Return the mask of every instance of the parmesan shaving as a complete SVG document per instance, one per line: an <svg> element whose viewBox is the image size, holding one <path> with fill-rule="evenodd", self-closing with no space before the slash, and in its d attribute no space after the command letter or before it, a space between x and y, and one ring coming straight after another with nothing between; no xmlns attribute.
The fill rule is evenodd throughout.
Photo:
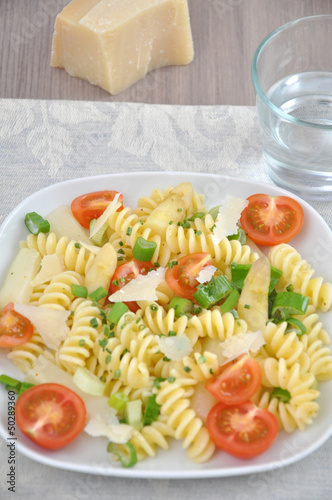
<svg viewBox="0 0 332 500"><path fill-rule="evenodd" d="M236 234L238 229L237 223L240 218L242 212L248 204L248 200L244 200L240 198L230 196L226 196L225 200L223 204L220 208L212 235L212 239L214 244L219 244L222 239L228 236Z"/></svg>
<svg viewBox="0 0 332 500"><path fill-rule="evenodd" d="M116 418L112 418L112 423L108 423L97 413L93 418L92 417L86 426L85 425L84 431L88 434L93 437L107 437L110 442L117 443L124 443L128 442L131 438L133 433L133 429L130 425L124 424L120 424Z"/></svg>
<svg viewBox="0 0 332 500"><path fill-rule="evenodd" d="M212 265L208 265L210 266L203 267L196 279L198 282L202 284L210 281L214 274L217 269L218 268Z"/></svg>
<svg viewBox="0 0 332 500"><path fill-rule="evenodd" d="M258 332L240 333L227 339L222 343L220 344L222 351L223 355L228 361L237 357L244 353L255 353L266 343L262 331L256 331Z"/></svg>
<svg viewBox="0 0 332 500"><path fill-rule="evenodd" d="M30 281L30 285L33 287L46 283L50 281L64 270L64 265L63 258L55 254L50 255L46 255L42 258L41 263L41 269L32 281Z"/></svg>
<svg viewBox="0 0 332 500"><path fill-rule="evenodd" d="M162 352L166 355L165 356L173 361L181 361L184 357L189 356L192 351L192 346L190 341L188 337L184 334L179 334L181 335L166 337L162 337L156 336L156 339Z"/></svg>
<svg viewBox="0 0 332 500"><path fill-rule="evenodd" d="M108 299L112 302L118 302L127 301L125 302L146 300L152 302L157 300L158 298L156 291L157 286L164 280L166 269L161 267L156 270L152 270L146 275L139 275L134 279L130 281L119 290L111 295Z"/></svg>
<svg viewBox="0 0 332 500"><path fill-rule="evenodd" d="M51 309L47 308L15 303L14 306L14 310L31 321L36 330L42 338L46 346L51 349L57 349L63 340L65 340L68 335L70 330L66 323L66 321L70 315L70 311Z"/></svg>
<svg viewBox="0 0 332 500"><path fill-rule="evenodd" d="M95 255L97 255L101 249L102 248L94 245L89 245L81 241L79 241L79 244L86 249L91 253Z"/></svg>
<svg viewBox="0 0 332 500"><path fill-rule="evenodd" d="M91 239L99 230L108 219L111 214L121 206L121 204L117 202L120 196L120 193L117 193L112 201L108 206L101 216L98 218L90 234L89 238Z"/></svg>

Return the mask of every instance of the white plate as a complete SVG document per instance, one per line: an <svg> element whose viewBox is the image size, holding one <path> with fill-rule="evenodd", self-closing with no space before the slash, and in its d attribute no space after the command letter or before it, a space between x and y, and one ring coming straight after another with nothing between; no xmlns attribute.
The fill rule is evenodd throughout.
<svg viewBox="0 0 332 500"><path fill-rule="evenodd" d="M261 472L285 466L302 458L314 451L326 441L332 433L332 400L331 396L332 382L325 382L320 385L321 395L319 399L320 411L313 424L303 432L296 432L290 435L280 432L273 447L262 455L249 461L234 458L224 452L216 453L212 460L202 465L197 465L188 461L180 443L172 442L169 451L158 450L157 458L145 460L131 469L113 467L106 452L106 441L102 438L92 438L82 433L77 440L64 449L54 452L49 452L36 446L17 430L16 446L18 451L35 461L59 468L94 474L114 476L148 478L180 478L221 477ZM121 191L124 195L124 205L134 208L139 197L143 195L150 195L153 188L163 188L185 181L191 181L195 190L205 193L207 208L220 204L224 196L228 194L244 198L259 192L275 195L289 193L272 185L263 185L259 183L207 174L143 172L144 173L117 174L77 179L53 185L34 194L22 202L6 219L0 231L0 284L10 263L17 252L18 242L27 236L23 220L27 212L35 211L44 216L60 204L70 204L71 200L81 194L95 190L110 189ZM302 256L310 262L317 271L317 276L323 276L326 281L332 281L332 270L330 265L332 242L331 231L318 213L304 201L290 195L301 203L305 212L305 223L301 233L291 242ZM0 434L8 443L10 439L7 430L7 393L2 386L0 392ZM19 378L19 374L6 357L3 350L0 354L1 372ZM323 315L325 329L332 330L332 312Z"/></svg>

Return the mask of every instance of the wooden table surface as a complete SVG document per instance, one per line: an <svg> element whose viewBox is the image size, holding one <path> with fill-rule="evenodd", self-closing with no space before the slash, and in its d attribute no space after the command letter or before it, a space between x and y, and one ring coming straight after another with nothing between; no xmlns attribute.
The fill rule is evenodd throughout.
<svg viewBox="0 0 332 500"><path fill-rule="evenodd" d="M286 22L305 16L332 13L332 0L189 0L189 5L195 52L194 61L187 66L174 66L159 69L150 73L147 77L120 94L114 96L80 79L70 77L64 70L49 67L52 37L55 17L70 0L0 0L0 98L70 99L79 100L140 102L168 104L199 105L229 104L234 105L254 105L255 101L251 77L251 62L255 49L263 38L271 31Z"/></svg>

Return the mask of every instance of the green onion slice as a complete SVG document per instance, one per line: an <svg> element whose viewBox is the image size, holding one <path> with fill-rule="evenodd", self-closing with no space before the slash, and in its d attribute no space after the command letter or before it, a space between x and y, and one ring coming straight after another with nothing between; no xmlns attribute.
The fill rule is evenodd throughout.
<svg viewBox="0 0 332 500"><path fill-rule="evenodd" d="M89 294L89 298L93 301L97 302L107 296L108 292L101 286L100 286Z"/></svg>
<svg viewBox="0 0 332 500"><path fill-rule="evenodd" d="M87 288L83 286L72 283L71 286L71 290L72 294L74 297L87 298L88 292Z"/></svg>
<svg viewBox="0 0 332 500"><path fill-rule="evenodd" d="M238 289L242 290L245 279L251 267L251 264L238 264L233 262L231 265L231 272L232 282L233 286L238 288ZM268 293L271 294L278 282L282 274L282 272L278 269L273 266L270 266L271 270L270 282L269 289Z"/></svg>
<svg viewBox="0 0 332 500"><path fill-rule="evenodd" d="M224 314L229 311L233 310L238 301L240 294L238 290L234 288L230 294L226 299L224 303L220 306L220 310L222 314Z"/></svg>
<svg viewBox="0 0 332 500"><path fill-rule="evenodd" d="M115 393L109 398L108 402L109 406L110 406L116 410L119 411L125 408L126 405L129 400L129 397L124 393L120 391Z"/></svg>
<svg viewBox="0 0 332 500"><path fill-rule="evenodd" d="M133 445L129 442L123 444L119 444L110 442L107 447L107 451L116 457L120 461L122 466L125 468L133 467L137 462L137 456L136 451Z"/></svg>
<svg viewBox="0 0 332 500"><path fill-rule="evenodd" d="M306 328L304 324L299 320L297 318L289 317L287 320L288 326L285 332L286 333L288 333L292 331L295 331L298 336L301 336L306 333Z"/></svg>
<svg viewBox="0 0 332 500"><path fill-rule="evenodd" d="M309 298L301 294L294 292L281 292L276 295L273 303L272 310L272 316L278 319L287 320L290 315L300 315L305 313L309 302Z"/></svg>
<svg viewBox="0 0 332 500"><path fill-rule="evenodd" d="M206 284L200 284L197 289L197 291L193 294L198 303L204 308L209 308L220 301L228 296L232 292L233 288L229 281L223 274L219 276L211 279L211 281Z"/></svg>
<svg viewBox="0 0 332 500"><path fill-rule="evenodd" d="M193 311L193 303L188 299L183 298L178 296L174 296L171 300L169 306L169 308L174 308L176 317L179 317L185 314L190 313Z"/></svg>
<svg viewBox="0 0 332 500"><path fill-rule="evenodd" d="M35 212L31 212L26 214L25 219L25 224L30 233L37 235L42 232L42 233L46 233L50 231L50 225L48 221Z"/></svg>
<svg viewBox="0 0 332 500"><path fill-rule="evenodd" d="M211 215L214 221L216 220L219 213L220 207L223 205L220 205L216 206L210 209L208 213Z"/></svg>
<svg viewBox="0 0 332 500"><path fill-rule="evenodd" d="M147 262L151 261L152 258L157 247L157 243L152 241L149 241L140 236L139 236L136 241L133 248L133 257L138 261L143 262Z"/></svg>
<svg viewBox="0 0 332 500"><path fill-rule="evenodd" d="M110 311L107 316L107 320L111 323L118 324L119 321L122 316L129 310L128 306L124 303L120 302L118 302L113 305L111 310Z"/></svg>
<svg viewBox="0 0 332 500"><path fill-rule="evenodd" d="M160 413L160 409L161 405L159 405L156 401L156 395L151 395L153 396L149 396L147 402L144 415L143 424L144 426L149 425L154 421L158 419Z"/></svg>
<svg viewBox="0 0 332 500"><path fill-rule="evenodd" d="M239 241L241 245L245 245L247 241L247 236L245 232L242 228L238 228L237 233L233 235L227 236L227 237L229 241L233 240L237 240Z"/></svg>
<svg viewBox="0 0 332 500"><path fill-rule="evenodd" d="M93 243L97 246L101 247L108 241L106 232L108 227L108 222L105 222L95 234L91 237L90 238ZM91 233L97 221L97 219L92 219L90 222L89 228L89 232Z"/></svg>
<svg viewBox="0 0 332 500"><path fill-rule="evenodd" d="M278 398L281 402L285 403L289 403L291 399L291 395L289 391L288 390L287 390L279 387L275 388L271 394L270 398Z"/></svg>

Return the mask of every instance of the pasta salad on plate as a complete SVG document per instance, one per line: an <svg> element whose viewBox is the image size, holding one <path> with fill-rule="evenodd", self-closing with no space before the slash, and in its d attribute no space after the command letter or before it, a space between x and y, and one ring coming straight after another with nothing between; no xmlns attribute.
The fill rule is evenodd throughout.
<svg viewBox="0 0 332 500"><path fill-rule="evenodd" d="M332 432L329 415L332 409L327 397L332 377L331 335L332 277L327 265L332 235L322 219L308 204L276 187L204 174L183 174L144 173L114 175L70 181L47 188L24 201L7 219L2 229L5 253L0 279L1 398L10 390L16 394L15 418L21 451L32 458L59 467L94 473L143 477L186 477L235 475L279 467L305 456L319 446ZM1 435L6 436L5 416L1 416Z"/></svg>

